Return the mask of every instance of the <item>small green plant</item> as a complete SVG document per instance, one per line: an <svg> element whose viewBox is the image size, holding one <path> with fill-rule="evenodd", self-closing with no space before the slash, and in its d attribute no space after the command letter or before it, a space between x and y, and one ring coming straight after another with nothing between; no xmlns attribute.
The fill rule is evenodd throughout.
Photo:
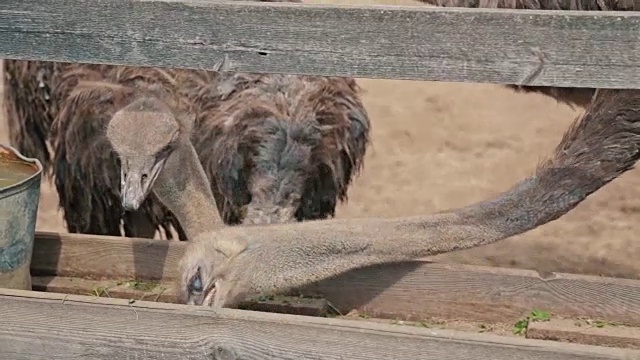
<svg viewBox="0 0 640 360"><path fill-rule="evenodd" d="M264 302L273 301L275 300L275 296L273 295L262 295L258 296L251 300L253 300L259 302Z"/></svg>
<svg viewBox="0 0 640 360"><path fill-rule="evenodd" d="M421 321L417 321L415 324L416 327L430 328L430 326L428 322L424 320L419 320Z"/></svg>
<svg viewBox="0 0 640 360"><path fill-rule="evenodd" d="M524 333L528 326L529 322L528 316L527 318L519 320L515 323L513 331L514 334L519 335L524 334Z"/></svg>
<svg viewBox="0 0 640 360"><path fill-rule="evenodd" d="M543 321L548 321L550 318L550 313L546 311L538 310L534 310L528 315L522 319L517 321L514 326L513 333L517 335L521 335L525 333L530 323L530 322Z"/></svg>
<svg viewBox="0 0 640 360"><path fill-rule="evenodd" d="M550 314L548 311L534 310L533 310L531 314L531 320L534 321L548 321L550 318Z"/></svg>
<svg viewBox="0 0 640 360"><path fill-rule="evenodd" d="M108 287L100 286L93 288L90 294L91 295L96 297L100 297L103 295L108 296L106 297L111 297L108 292Z"/></svg>
<svg viewBox="0 0 640 360"><path fill-rule="evenodd" d="M115 283L118 285L124 285L129 288L140 291L150 291L154 289L158 286L157 282L150 282L135 280L127 280L129 281L119 282Z"/></svg>
<svg viewBox="0 0 640 360"><path fill-rule="evenodd" d="M597 328L603 328L607 326L616 326L616 324L611 322L599 320L595 320L587 319L589 320L585 320L586 324Z"/></svg>
<svg viewBox="0 0 640 360"><path fill-rule="evenodd" d="M602 328L606 326L607 324L606 322L597 320L598 321L594 321L594 326L598 328Z"/></svg>

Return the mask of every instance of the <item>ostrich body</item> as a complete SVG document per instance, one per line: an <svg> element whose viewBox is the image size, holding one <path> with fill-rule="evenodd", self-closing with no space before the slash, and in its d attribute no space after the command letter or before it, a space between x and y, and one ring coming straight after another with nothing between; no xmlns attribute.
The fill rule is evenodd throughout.
<svg viewBox="0 0 640 360"><path fill-rule="evenodd" d="M190 304L204 304L218 307L236 305L248 295L278 292L328 278L352 269L377 264L403 261L492 243L527 231L554 220L571 210L592 193L633 167L640 156L640 91L599 90L587 112L565 134L552 157L538 166L536 173L495 198L459 209L428 216L392 219L331 220L298 224L282 224L266 227L238 227L218 229L216 224L203 220L203 215L212 212L216 201L204 185L196 191L194 184L204 184L204 172L199 167L189 137L189 118L176 103L161 96L143 95L114 115L106 133L116 152L130 166L123 169L124 202L143 197L151 188L168 208L172 209L194 241L189 244L181 263L182 277L180 287L183 301ZM153 180L139 185L142 177ZM143 145L138 140L142 135L146 140Z"/></svg>
<svg viewBox="0 0 640 360"><path fill-rule="evenodd" d="M14 137L19 146L32 149L24 152L44 158L50 172L54 173L61 206L70 232L120 236L120 225L123 221L125 236L152 237L159 226L170 237L170 227L177 228L180 239L188 238L174 215L151 193L141 204L122 204L120 200L120 163L104 135L108 121L139 88L160 87L174 94L196 115L191 139L207 176L220 213L226 224L249 223L253 224L322 219L334 215L337 202L347 200L347 188L362 166L369 139L370 125L368 116L359 98L359 89L354 79L302 76L230 74L221 74L214 71L179 70L141 67L20 61L6 60L10 80L21 73L21 79L10 81L11 87L5 91L13 128L34 135L26 126L42 125L50 130L39 133L41 142L32 147L34 136ZM19 99L37 98L50 109L45 113ZM45 73L45 88L32 81L36 73ZM51 143L52 156L45 152L47 140ZM41 114L33 122L24 115Z"/></svg>
<svg viewBox="0 0 640 360"><path fill-rule="evenodd" d="M61 132L70 139L59 139L57 151L52 151L52 127L66 99L80 80L104 68L99 65L87 64L80 66L61 62L29 61L5 59L3 63L5 76L4 103L7 110L7 119L11 144L26 156L36 158L41 161L45 175L57 175L56 188L60 197L60 207L64 210L64 219L69 232L105 235L120 235L122 209L110 210L119 198L108 190L116 183L107 174L118 166L118 160L109 155L108 144L91 135L100 128L99 124L91 123L77 124L72 128L62 127ZM178 223L162 205L153 206L152 199L138 212L129 212L124 215L124 232L125 236L154 237L156 224L163 229L169 239L173 236L170 231L172 224L181 235ZM97 156L102 162L102 169L92 160Z"/></svg>

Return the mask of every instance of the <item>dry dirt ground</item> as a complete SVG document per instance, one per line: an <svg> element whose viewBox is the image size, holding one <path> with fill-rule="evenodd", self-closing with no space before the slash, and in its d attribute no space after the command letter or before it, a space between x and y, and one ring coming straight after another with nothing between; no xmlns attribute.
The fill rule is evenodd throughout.
<svg viewBox="0 0 640 360"><path fill-rule="evenodd" d="M465 205L491 197L508 188L517 181L531 174L540 160L551 152L569 125L580 112L539 95L518 94L496 85L359 79L364 92L364 102L371 118L373 137L363 171L349 192L349 202L338 207L337 216L341 218L368 217L392 217L425 214ZM529 268L543 272L557 271L640 278L640 241L634 241L640 226L640 170L633 170L590 197L565 217L530 232L492 245L445 255L442 260L482 265ZM37 228L42 231L65 231L58 211L55 191L44 181ZM4 119L0 119L0 141L5 141L6 128Z"/></svg>

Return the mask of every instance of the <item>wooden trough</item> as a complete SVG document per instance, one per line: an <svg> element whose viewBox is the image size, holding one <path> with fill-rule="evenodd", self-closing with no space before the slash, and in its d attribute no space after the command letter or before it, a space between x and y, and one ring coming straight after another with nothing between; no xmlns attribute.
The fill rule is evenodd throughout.
<svg viewBox="0 0 640 360"><path fill-rule="evenodd" d="M293 313L283 314L227 309L218 311L176 304L176 265L186 244L166 241L45 233L37 233L31 269L35 291L0 290L0 359L428 359L565 360L640 359L640 281L554 273L543 276L533 271L444 264L419 261L362 269L293 291L297 297L258 300L246 305L252 309ZM569 12L436 8L421 6L351 6L188 0L5 0L0 3L0 58L213 69L225 58L226 70L382 78L608 88L640 88L640 50L637 46L640 14L636 12ZM512 335L514 328L523 330L525 338Z"/></svg>
<svg viewBox="0 0 640 360"><path fill-rule="evenodd" d="M640 359L640 281L554 273L543 278L535 271L434 263L422 261L361 269L294 291L305 296L279 299L260 299L251 305L254 309L296 314L290 315L230 309L219 312L177 304L175 293L176 266L186 243L156 240L49 233L37 233L32 263L33 284L35 292L0 289L0 308L5 326L0 329L0 349L12 360L28 353L30 359L68 357L93 358L132 357L157 359L173 354L182 358L260 359L265 358L396 358L463 359L468 352L486 359ZM536 322L532 319L525 332L525 338L491 334L506 329L508 334L535 309L550 314L548 321ZM355 309L359 315L355 317L322 318L348 313ZM579 343L573 344L533 340L537 338ZM47 346L33 347L41 341Z"/></svg>

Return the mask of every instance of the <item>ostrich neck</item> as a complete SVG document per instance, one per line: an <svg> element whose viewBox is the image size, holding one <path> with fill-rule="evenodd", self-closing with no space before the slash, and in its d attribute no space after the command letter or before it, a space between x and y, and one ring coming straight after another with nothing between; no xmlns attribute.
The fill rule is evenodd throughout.
<svg viewBox="0 0 640 360"><path fill-rule="evenodd" d="M278 225L268 228L255 229L261 234L253 234L254 229L229 229L238 232L236 236L261 239L258 244L242 255L244 271L259 276L250 284L252 293L278 292L328 278L353 269L380 264L405 261L491 243L522 233L554 220L571 210L589 195L620 174L612 173L605 177L595 177L577 167L541 168L534 177L525 180L508 191L493 199L452 211L426 216L398 219L329 220L323 223L305 223L293 225ZM270 265L270 271L264 275L260 270L263 265L254 262L257 257ZM286 276L273 276L273 274L286 274Z"/></svg>
<svg viewBox="0 0 640 360"><path fill-rule="evenodd" d="M154 191L162 203L173 212L183 228L189 240L195 239L198 234L214 230L221 225L221 221L213 194L210 187L210 183L203 169L193 145L185 140L182 145L169 157L161 174L154 185Z"/></svg>

